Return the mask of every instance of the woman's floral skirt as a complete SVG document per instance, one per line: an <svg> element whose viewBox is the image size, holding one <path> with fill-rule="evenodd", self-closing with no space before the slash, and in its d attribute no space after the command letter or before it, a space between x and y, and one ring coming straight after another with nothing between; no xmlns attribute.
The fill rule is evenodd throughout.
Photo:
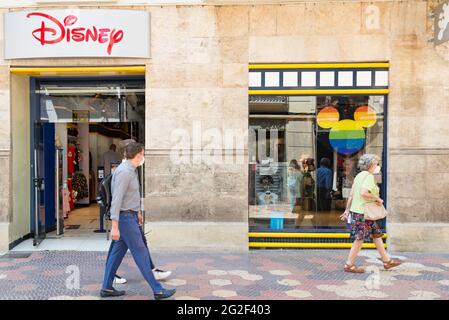
<svg viewBox="0 0 449 320"><path fill-rule="evenodd" d="M373 238L379 238L383 236L382 230L376 221L370 220L365 220L364 215L359 213L351 212L352 217L351 221L350 234L351 241L357 240L361 240L368 241Z"/></svg>

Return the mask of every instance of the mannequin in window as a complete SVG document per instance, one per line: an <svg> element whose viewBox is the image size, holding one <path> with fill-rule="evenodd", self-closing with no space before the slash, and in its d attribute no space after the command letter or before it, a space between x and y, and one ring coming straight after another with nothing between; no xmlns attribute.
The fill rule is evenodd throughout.
<svg viewBox="0 0 449 320"><path fill-rule="evenodd" d="M331 208L331 193L333 181L333 173L331 169L331 161L327 158L322 158L320 161L320 166L317 170L317 206L318 211L329 211Z"/></svg>
<svg viewBox="0 0 449 320"><path fill-rule="evenodd" d="M103 154L101 163L103 164L104 168L104 176L108 176L111 172L111 164L117 164L121 163L122 159L122 156L115 150L117 150L117 146L115 144L111 144L109 150Z"/></svg>

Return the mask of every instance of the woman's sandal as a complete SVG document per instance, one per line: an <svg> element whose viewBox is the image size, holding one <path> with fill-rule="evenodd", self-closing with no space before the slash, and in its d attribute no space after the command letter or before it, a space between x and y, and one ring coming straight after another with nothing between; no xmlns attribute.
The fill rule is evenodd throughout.
<svg viewBox="0 0 449 320"><path fill-rule="evenodd" d="M353 264L351 265L346 263L344 267L344 271L346 272L353 273L365 273L365 269L361 268L358 267Z"/></svg>
<svg viewBox="0 0 449 320"><path fill-rule="evenodd" d="M390 258L390 260L386 262L384 261L380 258L377 258L384 263L383 264L385 270L389 270L390 269L398 266L402 264L402 261L397 259L394 259Z"/></svg>

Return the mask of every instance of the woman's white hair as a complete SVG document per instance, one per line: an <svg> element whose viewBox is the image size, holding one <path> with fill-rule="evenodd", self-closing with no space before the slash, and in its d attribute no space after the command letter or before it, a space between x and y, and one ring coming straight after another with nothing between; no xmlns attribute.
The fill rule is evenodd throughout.
<svg viewBox="0 0 449 320"><path fill-rule="evenodd" d="M377 155L373 154L365 154L361 156L358 162L358 166L361 171L367 171L377 159L378 162L379 158Z"/></svg>

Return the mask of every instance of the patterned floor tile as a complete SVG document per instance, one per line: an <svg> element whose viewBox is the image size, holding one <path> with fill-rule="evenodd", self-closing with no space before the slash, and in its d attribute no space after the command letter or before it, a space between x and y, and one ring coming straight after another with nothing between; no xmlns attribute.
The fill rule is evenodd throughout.
<svg viewBox="0 0 449 320"><path fill-rule="evenodd" d="M438 281L438 283L445 286L449 286L449 280L442 280Z"/></svg>
<svg viewBox="0 0 449 320"><path fill-rule="evenodd" d="M230 297L237 296L237 293L235 291L229 290L216 290L212 292L212 295L221 298L226 298Z"/></svg>
<svg viewBox="0 0 449 320"><path fill-rule="evenodd" d="M281 279L283 280L278 280L277 283L285 286L297 286L301 284L301 282L293 279Z"/></svg>
<svg viewBox="0 0 449 320"><path fill-rule="evenodd" d="M287 270L271 270L270 273L274 275L283 276L287 276L291 275L291 272Z"/></svg>
<svg viewBox="0 0 449 320"><path fill-rule="evenodd" d="M424 291L420 290L422 291L412 291L411 293L411 297L407 298L410 300L433 300L441 297L437 294L433 292L428 291Z"/></svg>
<svg viewBox="0 0 449 320"><path fill-rule="evenodd" d="M289 290L285 292L286 295L291 297L298 298L307 298L312 297L311 293L307 291L301 290Z"/></svg>
<svg viewBox="0 0 449 320"><path fill-rule="evenodd" d="M189 296L178 296L180 297L175 297L175 300L200 300L200 298Z"/></svg>
<svg viewBox="0 0 449 320"><path fill-rule="evenodd" d="M220 276L227 275L228 273L227 271L223 270L208 270L207 274L208 273L210 275L216 276Z"/></svg>
<svg viewBox="0 0 449 320"><path fill-rule="evenodd" d="M211 285L222 286L231 285L232 283L232 281L225 279L214 279L209 281Z"/></svg>
<svg viewBox="0 0 449 320"><path fill-rule="evenodd" d="M397 268L385 272L376 252L366 250L358 257L357 264L366 267L367 273L360 275L344 273L342 267L349 253L345 250L255 250L249 252L228 254L191 252L152 252L152 257L156 264L164 269L173 271L172 277L162 283L165 287L178 289L174 298L183 300L196 299L229 300L252 299L392 299L449 299L449 254L404 253L396 256L404 260L404 264ZM42 251L21 259L11 258L0 262L0 299L98 299L104 272L105 252ZM140 273L132 257L128 254L117 272L129 281L116 287L127 292L125 296L111 299L152 300L153 296L150 288ZM71 288L69 278L74 275L69 270L79 270L79 288Z"/></svg>
<svg viewBox="0 0 449 320"><path fill-rule="evenodd" d="M187 281L182 279L171 279L165 282L167 285L174 286L181 286L186 285Z"/></svg>

